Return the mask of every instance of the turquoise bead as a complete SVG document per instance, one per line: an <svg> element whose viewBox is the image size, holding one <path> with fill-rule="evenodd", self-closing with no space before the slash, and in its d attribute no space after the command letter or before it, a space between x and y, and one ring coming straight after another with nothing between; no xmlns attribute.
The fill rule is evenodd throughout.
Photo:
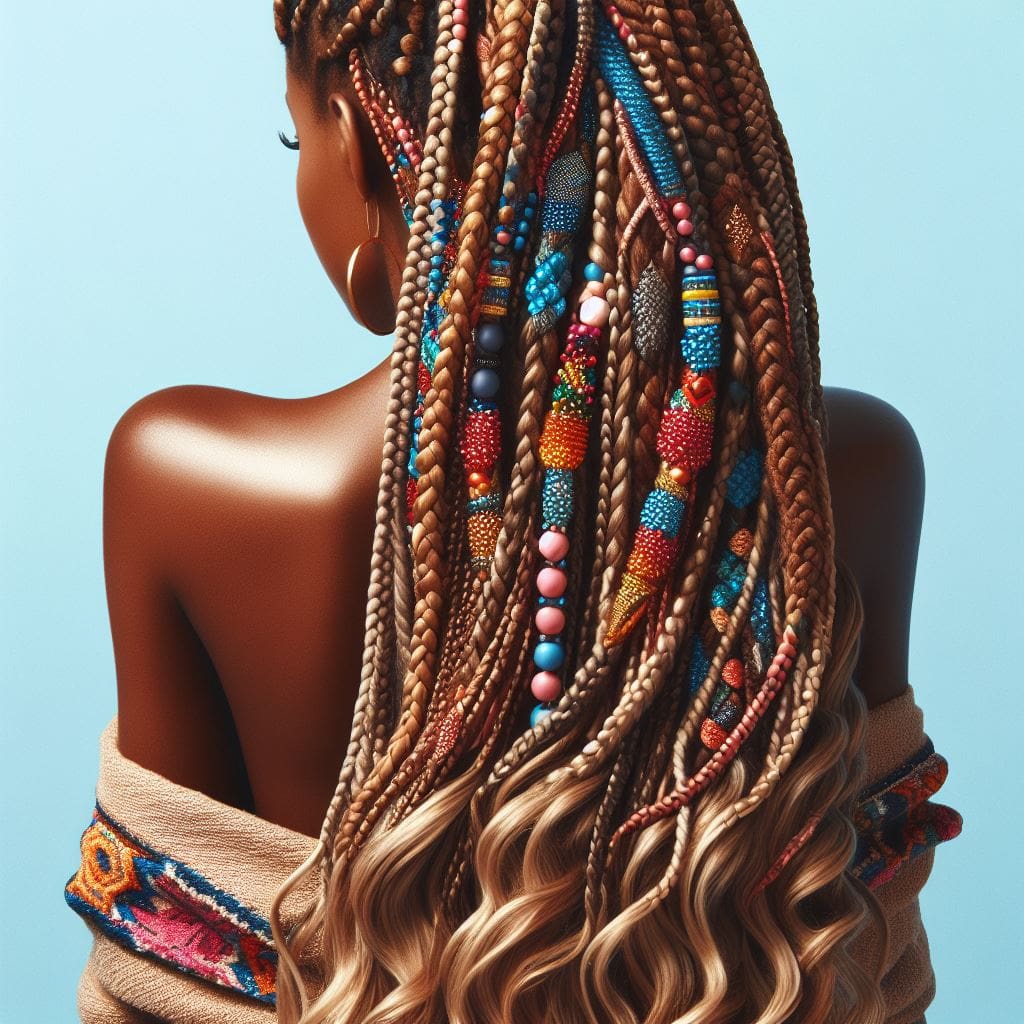
<svg viewBox="0 0 1024 1024"><path fill-rule="evenodd" d="M538 642L535 648L533 657L535 663L539 669L547 671L554 671L561 667L564 661L565 653L561 644L551 641Z"/></svg>
<svg viewBox="0 0 1024 1024"><path fill-rule="evenodd" d="M603 280L604 272L602 268L597 264L593 262L589 262L584 269L584 276L587 281L599 281Z"/></svg>
<svg viewBox="0 0 1024 1024"><path fill-rule="evenodd" d="M538 704L532 709L530 717L530 723L531 727L535 727L543 716L550 714L553 709L546 707L542 704Z"/></svg>

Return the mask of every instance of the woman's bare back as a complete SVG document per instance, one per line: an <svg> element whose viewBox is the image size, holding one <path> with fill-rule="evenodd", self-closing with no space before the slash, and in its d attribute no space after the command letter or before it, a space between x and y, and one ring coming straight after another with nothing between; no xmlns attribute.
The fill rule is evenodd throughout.
<svg viewBox="0 0 1024 1024"><path fill-rule="evenodd" d="M341 389L307 399L275 399L215 387L185 386L157 391L134 404L118 422L109 444L104 483L104 554L118 689L119 743L124 755L180 783L306 834L317 835L346 750L359 679L369 567L389 380L388 360ZM889 404L858 391L825 388L831 431L827 456L836 525L837 555L852 568L864 596L865 624L857 679L872 707L906 689L910 616L924 493L922 454L909 422Z"/></svg>

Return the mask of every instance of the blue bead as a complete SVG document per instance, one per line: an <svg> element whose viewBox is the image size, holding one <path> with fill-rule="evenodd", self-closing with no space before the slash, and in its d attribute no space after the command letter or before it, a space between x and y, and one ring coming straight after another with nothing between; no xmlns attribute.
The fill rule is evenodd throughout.
<svg viewBox="0 0 1024 1024"><path fill-rule="evenodd" d="M479 324L476 334L476 342L481 350L491 353L496 353L500 351L505 341L504 331L499 323L492 321Z"/></svg>
<svg viewBox="0 0 1024 1024"><path fill-rule="evenodd" d="M599 281L603 280L604 272L602 268L597 264L593 262L589 262L584 269L584 276L587 281Z"/></svg>
<svg viewBox="0 0 1024 1024"><path fill-rule="evenodd" d="M685 503L674 495L659 488L654 488L648 495L641 509L640 522L649 529L660 529L669 537L675 537L680 529L685 508Z"/></svg>
<svg viewBox="0 0 1024 1024"><path fill-rule="evenodd" d="M551 641L544 641L537 644L534 650L533 659L539 669L547 671L554 671L561 667L564 661L565 653L563 648L559 643Z"/></svg>
<svg viewBox="0 0 1024 1024"><path fill-rule="evenodd" d="M692 264L687 264L689 265L684 266L683 272L684 276L692 276L700 273L699 268Z"/></svg>
<svg viewBox="0 0 1024 1024"><path fill-rule="evenodd" d="M543 704L537 704L531 712L530 719L530 723L531 727L535 727L543 716L551 713L552 709L544 706Z"/></svg>
<svg viewBox="0 0 1024 1024"><path fill-rule="evenodd" d="M516 237L513 244L514 251L519 252L525 249L526 241L525 237L521 236Z"/></svg>
<svg viewBox="0 0 1024 1024"><path fill-rule="evenodd" d="M500 378L494 370L485 367L477 370L473 373L471 380L472 393L477 397L488 398L492 397L498 392L500 385Z"/></svg>

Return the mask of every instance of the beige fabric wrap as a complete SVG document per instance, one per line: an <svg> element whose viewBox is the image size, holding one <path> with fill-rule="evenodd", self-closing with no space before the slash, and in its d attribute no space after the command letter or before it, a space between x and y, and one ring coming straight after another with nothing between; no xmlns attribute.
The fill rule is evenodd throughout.
<svg viewBox="0 0 1024 1024"><path fill-rule="evenodd" d="M271 901L279 886L312 851L316 842L310 837L272 823L176 783L122 756L117 745L116 714L101 734L97 800L112 817L153 848L188 865L262 915L268 917ZM123 948L86 921L93 936L93 946L78 986L78 1008L82 1024L263 1024L277 1019L273 1009ZM933 848L910 863L890 881L874 890L885 912L891 935L883 983L889 1011L886 1024L919 1024L935 993L935 980L917 895L929 876L935 852ZM868 778L873 781L890 772L924 742L923 715L911 689L870 711L867 739ZM286 929L315 895L316 875L291 893L283 906ZM851 943L851 954L872 971L879 941L869 925ZM313 965L304 960L302 967L315 988L318 982Z"/></svg>

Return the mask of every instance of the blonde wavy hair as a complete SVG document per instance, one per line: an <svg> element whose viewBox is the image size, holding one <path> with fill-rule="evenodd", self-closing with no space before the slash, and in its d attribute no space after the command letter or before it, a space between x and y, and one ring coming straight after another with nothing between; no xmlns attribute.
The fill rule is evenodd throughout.
<svg viewBox="0 0 1024 1024"><path fill-rule="evenodd" d="M396 323L359 696L346 755L316 850L279 891L271 918L278 958L278 1017L287 1024L473 1024L524 1021L708 1024L883 1021L880 987L846 950L870 917L884 937L886 925L871 891L847 871L856 845L852 806L864 780L865 699L852 681L864 612L854 579L836 559L824 450L827 434L807 233L789 151L749 37L731 0L621 0L601 6L582 0L275 0L276 27L294 70L316 82L351 72L405 202L410 236ZM279 920L282 899L314 871L320 894L287 936ZM309 992L298 965L317 937L324 983ZM561 598L537 597L545 570L565 586Z"/></svg>

